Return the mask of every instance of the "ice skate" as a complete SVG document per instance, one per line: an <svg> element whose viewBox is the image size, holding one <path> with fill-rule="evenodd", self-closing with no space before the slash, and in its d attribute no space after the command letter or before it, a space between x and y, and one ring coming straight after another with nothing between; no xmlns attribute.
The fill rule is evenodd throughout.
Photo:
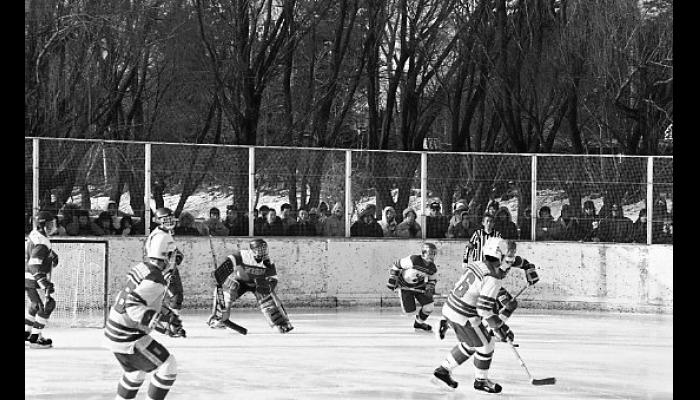
<svg viewBox="0 0 700 400"><path fill-rule="evenodd" d="M489 393L500 393L502 389L500 385L488 379L475 379L474 384L474 389L483 391Z"/></svg>
<svg viewBox="0 0 700 400"><path fill-rule="evenodd" d="M44 349L51 348L52 346L52 340L48 338L44 338L44 337L38 334L33 334L29 336L29 344L30 348L40 349Z"/></svg>
<svg viewBox="0 0 700 400"><path fill-rule="evenodd" d="M432 326L424 322L420 322L416 320L415 322L414 320L414 328L420 330L427 332L431 332L432 330Z"/></svg>
<svg viewBox="0 0 700 400"><path fill-rule="evenodd" d="M30 333L29 331L25 331L25 344L28 344L29 343Z"/></svg>
<svg viewBox="0 0 700 400"><path fill-rule="evenodd" d="M207 320L207 324L210 328L214 329L219 328L226 328L222 321L214 316L212 316Z"/></svg>
<svg viewBox="0 0 700 400"><path fill-rule="evenodd" d="M446 333L449 328L449 326L446 319L440 319L438 327L438 329L436 332L439 340L443 340L445 337Z"/></svg>
<svg viewBox="0 0 700 400"><path fill-rule="evenodd" d="M284 324L286 325L281 325L277 326L278 329L280 333L287 333L294 329L292 325L290 324Z"/></svg>
<svg viewBox="0 0 700 400"><path fill-rule="evenodd" d="M434 376L432 380L434 384L444 387L445 384L452 389L456 389L458 385L458 382L454 381L451 376L450 372L444 367L440 366L434 370Z"/></svg>

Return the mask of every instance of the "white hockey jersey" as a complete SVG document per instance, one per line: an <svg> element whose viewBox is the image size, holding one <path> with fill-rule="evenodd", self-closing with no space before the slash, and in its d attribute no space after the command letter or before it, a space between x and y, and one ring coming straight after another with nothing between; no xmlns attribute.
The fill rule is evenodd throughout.
<svg viewBox="0 0 700 400"><path fill-rule="evenodd" d="M468 322L477 327L484 320L489 320L490 325L504 319L495 312L498 293L501 287L500 280L492 275L487 265L480 260L466 265L465 271L449 294L442 310L443 316L458 324L464 325Z"/></svg>

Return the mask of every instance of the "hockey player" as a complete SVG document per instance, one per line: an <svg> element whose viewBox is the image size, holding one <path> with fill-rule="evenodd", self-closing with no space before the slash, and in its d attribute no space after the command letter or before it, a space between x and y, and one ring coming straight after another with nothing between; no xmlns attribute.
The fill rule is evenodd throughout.
<svg viewBox="0 0 700 400"><path fill-rule="evenodd" d="M179 316L182 305L184 294L179 271L179 267L185 257L179 249L176 249L175 266L171 269L164 273L164 277L168 288L165 298L165 303L173 312ZM172 236L178 219L174 217L172 211L168 208L158 208L155 212L154 218L157 224L157 226L150 234L146 242L145 248L148 249L148 244L154 237L167 234Z"/></svg>
<svg viewBox="0 0 700 400"><path fill-rule="evenodd" d="M434 262L437 252L436 246L432 243L423 243L420 255L410 255L394 262L390 269L387 287L391 290L400 289L401 308L405 314L416 312L416 300L420 305L414 321L414 328L430 332L433 328L425 322L434 309L433 300L435 289L437 268Z"/></svg>
<svg viewBox="0 0 700 400"><path fill-rule="evenodd" d="M488 373L495 347L495 337L501 341L512 341L515 335L505 322L518 305L515 301L507 302L497 314L495 311L499 292L501 287L500 280L505 277L510 267L506 259L511 260L515 258L516 245L514 241L508 241L498 238L489 238L483 247L484 261L470 262L450 293L442 309L442 313L450 326L455 332L460 343L454 347L442 363L434 372L434 378L454 389L459 384L450 377L452 370L474 356L475 375L474 388L489 393L499 393L503 389L500 385L488 379ZM482 322L487 324L490 330Z"/></svg>
<svg viewBox="0 0 700 400"><path fill-rule="evenodd" d="M55 300L50 296L54 291L54 285L50 280L51 270L58 265L58 256L52 249L51 241L47 238L57 232L57 222L53 214L47 211L42 211L37 214L36 226L29 234L25 246L25 291L30 300L30 304L25 316L25 342L29 343L30 348L43 349L52 348L52 339L42 337L42 332L48 320L56 305ZM41 296L39 290L40 288L44 296L43 301Z"/></svg>
<svg viewBox="0 0 700 400"><path fill-rule="evenodd" d="M162 303L167 287L164 274L174 267L176 252L175 244L170 234L162 234L153 237L147 243L146 261L139 263L129 271L125 288L118 293L110 310L104 333L107 339L107 347L113 352L124 372L118 384L116 400L134 399L148 372L154 372L151 377L148 392L148 400L163 400L175 382L177 371L177 364L175 359L163 345L152 338L149 333L153 330L173 336L186 336L181 319Z"/></svg>
<svg viewBox="0 0 700 400"><path fill-rule="evenodd" d="M293 329L287 314L275 292L278 280L275 265L269 258L267 242L262 239L254 239L249 244L249 249L237 251L230 255L214 272L215 281L223 288L223 304L217 304L217 308L221 308L221 317L220 321L214 314L208 321L211 327L220 327L223 321L228 320L230 316L230 310L233 302L248 291L254 294L263 314L272 328L276 326L280 333L287 333Z"/></svg>

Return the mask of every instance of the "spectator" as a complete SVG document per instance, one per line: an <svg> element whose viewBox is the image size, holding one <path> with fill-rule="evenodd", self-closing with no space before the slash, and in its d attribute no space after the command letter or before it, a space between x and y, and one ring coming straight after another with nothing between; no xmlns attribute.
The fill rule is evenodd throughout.
<svg viewBox="0 0 700 400"><path fill-rule="evenodd" d="M237 222L237 214L232 205L227 205L226 210L226 215L223 221L224 225L228 231L227 235L234 235L232 233L235 229L235 225Z"/></svg>
<svg viewBox="0 0 700 400"><path fill-rule="evenodd" d="M146 218L140 218L140 220L136 222L133 226L133 230L134 234L143 235L145 234L145 226ZM149 222L149 232L153 232L153 230L157 228L157 224L154 220L155 211L152 208L150 211L151 220Z"/></svg>
<svg viewBox="0 0 700 400"><path fill-rule="evenodd" d="M560 230L554 219L551 214L551 209L547 206L542 206L539 211L539 216L536 221L536 235L535 237L537 241L550 241L559 239Z"/></svg>
<svg viewBox="0 0 700 400"><path fill-rule="evenodd" d="M440 202L435 201L430 204L428 211L428 215L426 215L426 238L445 238L445 233L449 225L449 217L442 215Z"/></svg>
<svg viewBox="0 0 700 400"><path fill-rule="evenodd" d="M293 236L317 236L316 226L310 219L309 212L304 209L300 209L298 213L298 218L296 224L290 227L290 234Z"/></svg>
<svg viewBox="0 0 700 400"><path fill-rule="evenodd" d="M323 230L323 226L325 221L327 217L322 219L320 214L318 208L312 206L309 210L309 219L310 223L314 225L315 229L316 229L317 235L321 235Z"/></svg>
<svg viewBox="0 0 700 400"><path fill-rule="evenodd" d="M66 203L58 214L64 216L60 222L66 229L69 223L78 223L78 216L80 213L80 208L77 204L71 203Z"/></svg>
<svg viewBox="0 0 700 400"><path fill-rule="evenodd" d="M102 229L104 235L117 235L117 228L113 223L112 218L109 212L103 210L99 215L95 222L96 222L98 226Z"/></svg>
<svg viewBox="0 0 700 400"><path fill-rule="evenodd" d="M264 205L260 207L259 212L259 216L257 216L254 220L254 235L261 235L262 230L262 226L266 223L267 223L267 213L268 215L270 209L268 206Z"/></svg>
<svg viewBox="0 0 700 400"><path fill-rule="evenodd" d="M125 214L120 220L119 225L117 229L117 235L126 236L130 236L136 233L133 228L134 225L131 216Z"/></svg>
<svg viewBox="0 0 700 400"><path fill-rule="evenodd" d="M599 225L600 221L595 208L593 201L589 200L584 202L583 209L583 214L579 220L579 225L581 230L582 240L587 242L591 241L598 242L600 241L599 234Z"/></svg>
<svg viewBox="0 0 700 400"><path fill-rule="evenodd" d="M53 217L54 222L56 225L56 230L50 235L53 236L67 236L67 233L65 228L59 224L58 217L52 210L41 210L44 211L49 211ZM30 223L31 225L31 221L30 219Z"/></svg>
<svg viewBox="0 0 700 400"><path fill-rule="evenodd" d="M212 207L209 212L209 219L204 222L206 225L210 234L213 236L228 236L228 229L220 219L220 211L217 207Z"/></svg>
<svg viewBox="0 0 700 400"><path fill-rule="evenodd" d="M504 206L500 206L494 214L495 220L495 224L494 229L500 232L502 238L507 239L518 239L519 235L517 226L512 220L512 216L508 208Z"/></svg>
<svg viewBox="0 0 700 400"><path fill-rule="evenodd" d="M107 206L107 211L112 221L113 226L119 226L119 219L120 221L119 215L118 206L115 200L109 200Z"/></svg>
<svg viewBox="0 0 700 400"><path fill-rule="evenodd" d="M417 216L416 212L410 207L404 210L402 214L403 218L402 222L397 225L396 230L396 236L404 238L422 238L422 230L420 224L416 222Z"/></svg>
<svg viewBox="0 0 700 400"><path fill-rule="evenodd" d="M482 251L487 239L495 237L501 237L501 234L495 228L495 220L493 216L489 214L484 214L482 218L482 227L474 231L466 246L463 260L468 260L468 262L478 261L482 261L484 260Z"/></svg>
<svg viewBox="0 0 700 400"><path fill-rule="evenodd" d="M644 208L639 211L637 220L633 222L632 233L632 241L636 243L647 243L647 212L645 208Z"/></svg>
<svg viewBox="0 0 700 400"><path fill-rule="evenodd" d="M193 215L186 211L183 211L179 216L176 225L174 229L174 234L178 236L201 236L200 232L195 226L195 219Z"/></svg>
<svg viewBox="0 0 700 400"><path fill-rule="evenodd" d="M396 229L398 222L396 219L396 213L395 209L391 206L385 206L382 212L382 220L378 222L382 229L383 235L385 237L396 237Z"/></svg>
<svg viewBox="0 0 700 400"><path fill-rule="evenodd" d="M662 238L667 241L667 235L664 231L664 227L668 224L666 224L668 213L667 203L664 197L660 197L653 203L652 224L652 243L661 243Z"/></svg>
<svg viewBox="0 0 700 400"><path fill-rule="evenodd" d="M469 211L469 208L467 204L466 200L460 199L462 200L458 200L455 206L453 214L449 222L448 229L450 225L451 226L457 225L462 223L462 219L461 214L462 211ZM472 231L478 228L472 223Z"/></svg>
<svg viewBox="0 0 700 400"><path fill-rule="evenodd" d="M556 222L558 224L559 234L558 240L569 241L579 241L583 236L583 232L576 217L572 215L571 206L567 204L563 204L561 210L560 216Z"/></svg>
<svg viewBox="0 0 700 400"><path fill-rule="evenodd" d="M51 189L50 194L49 201L41 206L41 210L51 212L53 216L57 215L64 205L59 199L61 193L61 189L55 188L56 189Z"/></svg>
<svg viewBox="0 0 700 400"><path fill-rule="evenodd" d="M672 212L664 221L664 225L662 229L662 233L660 237L659 243L664 244L673 244L673 225Z"/></svg>
<svg viewBox="0 0 700 400"><path fill-rule="evenodd" d="M323 223L321 233L324 236L345 236L345 218L343 214L344 210L342 205L339 201L332 207L332 215L327 218Z"/></svg>
<svg viewBox="0 0 700 400"><path fill-rule="evenodd" d="M319 215L319 219L322 221L329 217L331 213L330 213L328 204L325 202L321 202L319 205L318 209Z"/></svg>
<svg viewBox="0 0 700 400"><path fill-rule="evenodd" d="M66 231L69 236L100 236L104 234L101 228L96 224L90 220L89 216L89 212L86 210L77 210L77 223L69 223L67 227L66 226Z"/></svg>
<svg viewBox="0 0 700 400"><path fill-rule="evenodd" d="M459 224L455 225L450 225L447 230L446 235L447 238L470 238L473 232L473 228L472 224L471 217L468 210L463 209L460 213L461 220Z"/></svg>
<svg viewBox="0 0 700 400"><path fill-rule="evenodd" d="M227 214L230 212L230 217L227 215L227 219L233 221L230 226L229 231L229 236L248 236L249 232L249 223L248 212L231 209L227 210Z"/></svg>
<svg viewBox="0 0 700 400"><path fill-rule="evenodd" d="M519 232L519 236L521 240L532 240L531 230L532 224L532 216L530 207L524 207L521 214L517 220L517 224Z"/></svg>
<svg viewBox="0 0 700 400"><path fill-rule="evenodd" d="M500 207L499 203L495 200L490 202L487 206L485 213L491 215L495 218L496 214Z"/></svg>
<svg viewBox="0 0 700 400"><path fill-rule="evenodd" d="M296 214L292 209L290 204L284 202L280 209L280 218L282 222L283 228L283 235L292 235L292 227L297 223L296 218Z"/></svg>
<svg viewBox="0 0 700 400"><path fill-rule="evenodd" d="M600 221L599 232L600 241L607 242L627 243L632 241L632 229L633 223L629 218L625 217L621 205L616 201L611 203L610 210L611 216Z"/></svg>
<svg viewBox="0 0 700 400"><path fill-rule="evenodd" d="M383 237L383 231L381 226L375 221L376 205L372 204L366 204L358 214L358 219L351 227L351 237Z"/></svg>
<svg viewBox="0 0 700 400"><path fill-rule="evenodd" d="M284 228L282 220L276 215L276 211L274 209L270 209L267 213L267 218L265 222L262 226L260 235L267 236L284 236Z"/></svg>

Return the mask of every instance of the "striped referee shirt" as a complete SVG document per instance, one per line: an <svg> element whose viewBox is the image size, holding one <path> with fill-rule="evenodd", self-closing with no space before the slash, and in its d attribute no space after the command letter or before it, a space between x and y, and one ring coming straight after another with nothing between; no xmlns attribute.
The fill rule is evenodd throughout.
<svg viewBox="0 0 700 400"><path fill-rule="evenodd" d="M464 261L467 262L483 261L483 254L482 250L484 245L488 239L494 237L501 238L501 232L494 230L490 233L485 232L484 227L475 231L470 238L469 243L473 244L474 248L472 250L468 245L465 249L464 257Z"/></svg>

